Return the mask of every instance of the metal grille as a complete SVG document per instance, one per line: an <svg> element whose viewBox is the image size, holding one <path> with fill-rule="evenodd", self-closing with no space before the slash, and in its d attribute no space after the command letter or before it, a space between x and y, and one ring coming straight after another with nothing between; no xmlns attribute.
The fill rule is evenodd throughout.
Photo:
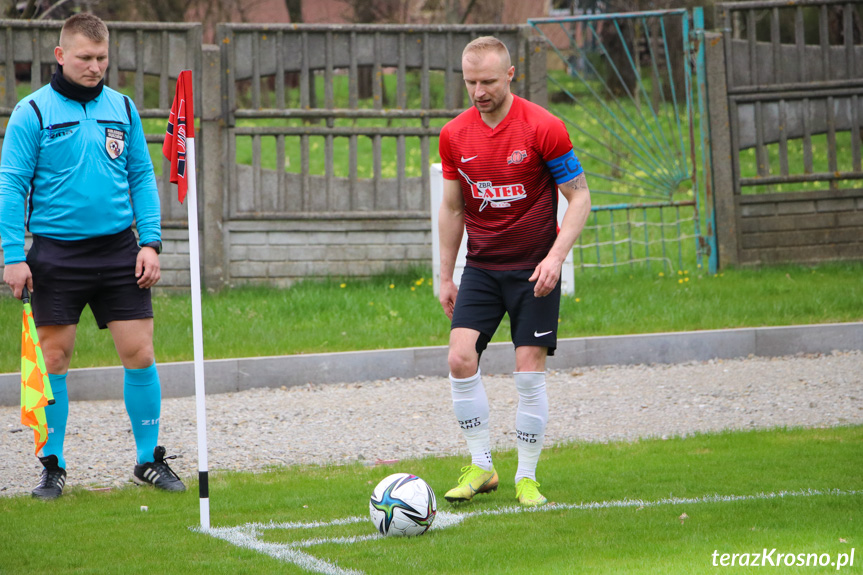
<svg viewBox="0 0 863 575"><path fill-rule="evenodd" d="M704 170L706 133L696 123L696 110L702 101L702 91L695 92L695 64L701 65L700 52L689 31L704 28L701 10L696 10L693 23L687 10L654 11L610 14L593 14L528 20L559 60L558 65L565 74L549 72L551 110L568 124L576 152L583 163L593 198L593 213L576 247L576 265L582 269L642 265L649 268L653 264L667 269L701 263L703 255L709 253L709 241L701 236L700 206L709 192Z"/></svg>

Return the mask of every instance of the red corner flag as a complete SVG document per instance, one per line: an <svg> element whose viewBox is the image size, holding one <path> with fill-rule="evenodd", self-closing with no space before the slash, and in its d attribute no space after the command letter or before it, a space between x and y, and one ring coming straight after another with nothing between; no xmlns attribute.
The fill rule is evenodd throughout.
<svg viewBox="0 0 863 575"><path fill-rule="evenodd" d="M192 72L187 70L181 72L177 80L175 95L172 106L163 147L163 155L171 161L171 169L170 182L178 184L178 199L182 203L186 196L188 187L186 153L186 138L194 138L194 112L192 82Z"/></svg>

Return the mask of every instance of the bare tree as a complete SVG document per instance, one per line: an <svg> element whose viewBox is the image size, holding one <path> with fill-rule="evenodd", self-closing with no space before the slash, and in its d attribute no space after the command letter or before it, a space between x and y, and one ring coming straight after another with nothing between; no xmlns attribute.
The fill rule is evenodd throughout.
<svg viewBox="0 0 863 575"><path fill-rule="evenodd" d="M285 0L286 7L288 12L291 23L301 23L304 21L302 11L302 0Z"/></svg>
<svg viewBox="0 0 863 575"><path fill-rule="evenodd" d="M341 0L350 10L349 20L356 23L403 23L407 22L412 2L408 1L404 2L400 0ZM373 65L359 65L357 69L357 87L358 97L362 99L372 97L374 86ZM387 103L387 96L384 83L382 81L382 95L383 103Z"/></svg>
<svg viewBox="0 0 863 575"><path fill-rule="evenodd" d="M14 0L8 0L4 12L5 17L13 19L38 19L50 17L53 18L63 18L69 15L58 9L69 2L71 0L54 0L50 1L42 0L27 0L22 9L20 8L21 2ZM77 8L77 2L73 2L72 8Z"/></svg>
<svg viewBox="0 0 863 575"><path fill-rule="evenodd" d="M467 23L469 19L477 23L497 22L501 15L501 2L497 0L426 0L423 4L422 11L428 15L429 23L463 24Z"/></svg>

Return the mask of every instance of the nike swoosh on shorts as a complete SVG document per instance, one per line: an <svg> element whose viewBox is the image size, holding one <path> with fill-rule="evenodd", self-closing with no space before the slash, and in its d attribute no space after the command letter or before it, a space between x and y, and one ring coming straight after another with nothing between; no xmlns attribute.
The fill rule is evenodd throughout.
<svg viewBox="0 0 863 575"><path fill-rule="evenodd" d="M553 330L549 330L551 331L548 331L540 333L536 331L534 332L534 336L537 338L542 337L546 335L551 334Z"/></svg>

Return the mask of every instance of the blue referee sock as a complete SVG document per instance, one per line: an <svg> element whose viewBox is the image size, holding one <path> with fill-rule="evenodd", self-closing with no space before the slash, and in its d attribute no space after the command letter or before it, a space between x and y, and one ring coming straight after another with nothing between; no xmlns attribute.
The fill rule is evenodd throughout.
<svg viewBox="0 0 863 575"><path fill-rule="evenodd" d="M66 464L63 454L64 442L69 410L69 403L66 379L67 375L48 374L49 381L51 386L55 402L51 405L47 405L44 409L48 431L48 439L42 450L42 457L53 455L57 456L59 467L66 469Z"/></svg>
<svg viewBox="0 0 863 575"><path fill-rule="evenodd" d="M127 412L129 416L136 445L137 455L137 463L142 464L154 461L154 450L158 443L159 423L161 403L161 390L158 372L155 363L149 367L142 369L124 369L124 399Z"/></svg>

